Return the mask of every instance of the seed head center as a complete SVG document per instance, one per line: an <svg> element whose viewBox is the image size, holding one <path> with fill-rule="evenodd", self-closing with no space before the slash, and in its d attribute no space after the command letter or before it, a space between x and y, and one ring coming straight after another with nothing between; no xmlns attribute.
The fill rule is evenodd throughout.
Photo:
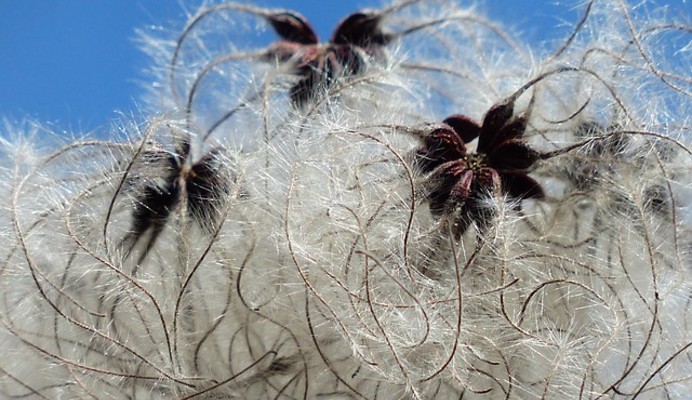
<svg viewBox="0 0 692 400"><path fill-rule="evenodd" d="M488 163L485 155L481 154L467 154L464 158L468 165L468 168L475 172L479 172L483 168L488 167Z"/></svg>

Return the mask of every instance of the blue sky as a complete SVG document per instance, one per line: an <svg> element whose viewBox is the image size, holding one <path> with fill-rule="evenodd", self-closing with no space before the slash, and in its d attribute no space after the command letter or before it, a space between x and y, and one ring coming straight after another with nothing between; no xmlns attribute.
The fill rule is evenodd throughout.
<svg viewBox="0 0 692 400"><path fill-rule="evenodd" d="M40 121L50 123L57 129L75 132L84 132L107 127L116 114L116 110L127 112L134 110L146 79L141 72L147 64L147 57L139 51L133 40L135 29L153 25L180 26L184 23L182 10L177 0L0 0L3 7L0 16L0 86L0 116L19 121L28 115ZM521 29L525 39L534 42L558 38L568 31L564 21L576 21L581 10L568 5L556 6L552 0L489 0L480 5L491 18ZM313 23L322 37L327 37L333 26L345 15L361 7L376 6L381 3L376 0L337 1L333 0L264 0L257 3L270 7L292 8L307 16ZM658 3L665 4L692 16L690 0L667 0Z"/></svg>

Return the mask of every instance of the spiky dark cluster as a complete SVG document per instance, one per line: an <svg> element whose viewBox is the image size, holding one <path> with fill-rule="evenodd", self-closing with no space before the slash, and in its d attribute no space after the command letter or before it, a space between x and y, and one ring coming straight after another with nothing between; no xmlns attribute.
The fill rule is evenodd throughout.
<svg viewBox="0 0 692 400"><path fill-rule="evenodd" d="M485 227L492 217L492 209L483 203L490 196L506 196L511 199L518 200L544 197L544 193L539 183L528 175L527 171L539 158L539 153L531 149L522 139L528 122L525 116L514 117L514 103L505 101L495 105L486 113L482 125L467 116L455 115L446 118L442 126L429 133L423 140L423 146L416 151L416 163L420 172L429 176L430 190L427 194L432 214L437 217L448 216L452 218L452 232L459 238L473 222L481 228ZM466 145L478 138L476 152L469 152Z"/></svg>
<svg viewBox="0 0 692 400"><path fill-rule="evenodd" d="M381 28L382 14L362 11L350 15L340 22L327 43L321 44L317 35L305 17L295 12L286 12L270 15L267 19L281 39L270 47L269 56L281 62L295 62L294 71L301 78L290 90L291 99L296 106L302 106L315 97L317 89L333 84L337 77L358 75L364 70L366 63L364 56L374 56L380 54L382 47L389 43L393 36L383 32Z"/></svg>
<svg viewBox="0 0 692 400"><path fill-rule="evenodd" d="M144 164L142 168L155 171L163 171L161 176L146 180L142 189L138 191L132 213L132 225L123 243L127 255L139 241L146 240L145 250L142 254L142 259L155 243L165 226L171 214L182 205L191 220L195 222L204 230L211 231L216 227L229 194L231 176L227 170L226 163L221 157L220 148L214 149L195 162L190 161L190 141L183 141L174 152L154 150L144 152L139 160Z"/></svg>

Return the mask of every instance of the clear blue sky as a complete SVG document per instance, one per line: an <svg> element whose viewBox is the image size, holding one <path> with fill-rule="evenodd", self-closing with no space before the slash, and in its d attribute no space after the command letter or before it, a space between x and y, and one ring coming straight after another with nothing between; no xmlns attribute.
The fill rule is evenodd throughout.
<svg viewBox="0 0 692 400"><path fill-rule="evenodd" d="M147 57L140 52L133 41L135 28L155 25L180 26L184 23L182 11L177 0L0 0L2 7L0 19L0 116L19 121L27 114L41 121L53 123L56 129L83 132L108 126L117 110L128 112L135 109L145 77L141 72L147 64ZM576 21L582 8L575 9L569 5L555 6L553 0L489 0L480 4L491 18L521 29L524 33L524 39L534 42L557 38L565 34L566 29L555 29L566 21ZM377 0L262 0L257 3L270 7L292 8L307 16L323 38L327 37L333 26L345 15L361 7L375 7L382 3ZM658 4L668 4L688 15L692 15L690 0L661 0Z"/></svg>

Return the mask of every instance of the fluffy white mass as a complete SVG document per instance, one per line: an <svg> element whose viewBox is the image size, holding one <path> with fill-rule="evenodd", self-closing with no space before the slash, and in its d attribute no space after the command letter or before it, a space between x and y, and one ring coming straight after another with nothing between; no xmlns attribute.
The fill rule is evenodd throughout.
<svg viewBox="0 0 692 400"><path fill-rule="evenodd" d="M284 399L594 399L599 398L684 399L692 390L692 83L689 15L668 18L653 6L606 0L580 2L581 17L562 41L534 49L467 5L449 0L407 0L387 4L346 18L329 41L315 42L300 14L236 3L206 2L165 36L142 33L141 44L152 57L144 121L123 124L112 140L77 140L47 149L35 144L38 124L4 124L0 147L0 398L188 399L193 398ZM509 105L508 115L495 111Z"/></svg>

